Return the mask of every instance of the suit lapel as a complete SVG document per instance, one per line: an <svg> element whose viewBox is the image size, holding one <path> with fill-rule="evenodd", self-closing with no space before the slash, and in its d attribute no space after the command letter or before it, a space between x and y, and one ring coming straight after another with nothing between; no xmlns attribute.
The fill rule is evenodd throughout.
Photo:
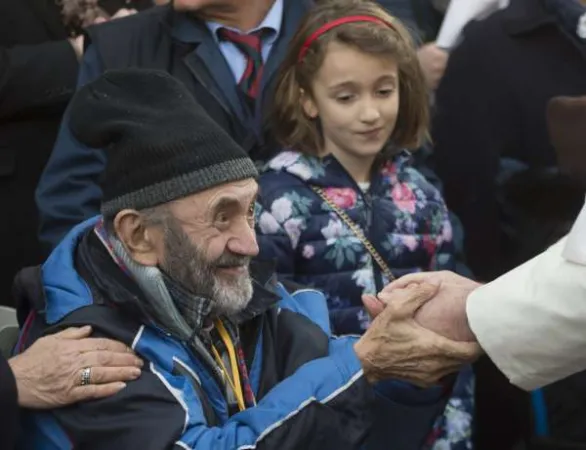
<svg viewBox="0 0 586 450"><path fill-rule="evenodd" d="M220 103L227 110L244 122L246 117L238 93L236 84L232 73L216 42L205 25L200 21L183 14L177 14L171 30L174 38L193 47L192 51L186 54L184 61L192 74Z"/></svg>

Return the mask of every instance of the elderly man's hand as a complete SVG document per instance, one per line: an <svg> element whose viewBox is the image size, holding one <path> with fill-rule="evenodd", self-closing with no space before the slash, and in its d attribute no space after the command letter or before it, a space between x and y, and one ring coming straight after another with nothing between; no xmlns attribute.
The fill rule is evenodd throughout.
<svg viewBox="0 0 586 450"><path fill-rule="evenodd" d="M80 328L70 328L54 335L41 338L23 353L8 361L16 379L20 406L33 409L43 409L63 406L84 400L95 399L111 396L125 387L125 382L137 379L140 375L143 363L128 347L121 343L107 339L89 338L92 331L90 326ZM82 386L82 371L86 368L90 368L89 384Z"/></svg>
<svg viewBox="0 0 586 450"><path fill-rule="evenodd" d="M391 378L404 380L419 386L425 387L435 384L445 376L460 369L463 365L476 359L480 353L478 344L470 342L456 342L439 335L421 326L414 318L417 311L438 293L438 286L426 283L421 283L405 289L397 289L392 296L392 300L378 314L367 331L354 347L362 364L366 378L372 383ZM365 297L365 303L368 309L368 302L371 298Z"/></svg>
<svg viewBox="0 0 586 450"><path fill-rule="evenodd" d="M476 282L451 272L443 271L439 272L420 273L407 275L391 283L382 290L377 299L368 298L366 304L372 315L376 315L384 305L392 303L400 291L423 282L434 284L439 286L438 292L432 300L424 304L416 314L415 319L420 325L445 337L458 341L475 341L476 339L469 327L466 312L466 303L468 295L481 285Z"/></svg>

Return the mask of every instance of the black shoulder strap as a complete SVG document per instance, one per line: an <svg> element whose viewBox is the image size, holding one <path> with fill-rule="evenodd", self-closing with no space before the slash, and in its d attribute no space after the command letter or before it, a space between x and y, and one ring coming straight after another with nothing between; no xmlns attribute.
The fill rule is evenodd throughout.
<svg viewBox="0 0 586 450"><path fill-rule="evenodd" d="M42 281L41 266L36 266L23 269L16 275L12 289L12 295L16 305L18 321L21 328L31 312L44 313L46 304L44 289Z"/></svg>

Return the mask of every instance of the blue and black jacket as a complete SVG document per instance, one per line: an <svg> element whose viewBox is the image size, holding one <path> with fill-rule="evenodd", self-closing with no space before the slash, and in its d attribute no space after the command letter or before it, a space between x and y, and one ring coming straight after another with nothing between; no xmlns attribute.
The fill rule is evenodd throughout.
<svg viewBox="0 0 586 450"><path fill-rule="evenodd" d="M116 339L132 347L145 363L141 377L110 398L82 403L52 411L27 413L23 448L44 450L81 448L95 450L139 449L143 450L182 449L343 449L366 448L420 449L434 421L445 405L443 389L422 390L397 381L385 381L373 387L364 378L360 363L353 349L356 337L336 338L330 334L327 306L322 293L311 290L299 290L291 295L264 266L253 270L256 286L249 320L241 328L241 338L253 390L258 401L257 406L234 414L229 411L223 389L197 350L149 322L135 305L143 295L136 283L119 268L93 232L94 219L77 226L55 250L43 267L24 270L17 279L15 290L21 305L21 318L27 317L18 347L21 351L40 336L72 326L91 325L96 336Z"/></svg>

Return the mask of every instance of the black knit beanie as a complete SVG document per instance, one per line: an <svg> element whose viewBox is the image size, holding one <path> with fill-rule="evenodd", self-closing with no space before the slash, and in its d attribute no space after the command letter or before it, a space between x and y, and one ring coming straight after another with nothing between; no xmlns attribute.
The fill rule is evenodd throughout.
<svg viewBox="0 0 586 450"><path fill-rule="evenodd" d="M107 72L98 79L82 87L72 100L70 107L70 128L75 138L88 147L106 149L107 164L99 182L103 192L101 211L104 216L112 217L121 210L126 208L139 210L152 207L229 182L258 177L255 165L242 148L218 125L214 122L180 82L164 72L150 70L127 69Z"/></svg>

